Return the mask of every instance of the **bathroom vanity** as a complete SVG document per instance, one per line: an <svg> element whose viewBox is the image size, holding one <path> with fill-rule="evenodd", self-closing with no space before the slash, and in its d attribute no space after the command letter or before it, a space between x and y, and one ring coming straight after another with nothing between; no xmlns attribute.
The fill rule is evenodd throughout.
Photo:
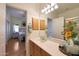
<svg viewBox="0 0 79 59"><path fill-rule="evenodd" d="M30 52L30 56L66 56L66 55L62 53L59 49L59 43L52 41L53 40L57 39L56 38L52 38L52 40L51 40L47 38L47 40L43 40L38 36L33 36L33 35L29 38L29 42Z"/></svg>

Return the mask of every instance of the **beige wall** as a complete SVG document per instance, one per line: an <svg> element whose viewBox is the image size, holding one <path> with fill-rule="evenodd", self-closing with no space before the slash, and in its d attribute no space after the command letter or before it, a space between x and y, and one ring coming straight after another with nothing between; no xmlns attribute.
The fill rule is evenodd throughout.
<svg viewBox="0 0 79 59"><path fill-rule="evenodd" d="M73 9L60 14L59 15L58 17L64 16L62 17L69 18L79 16L79 8L75 8L77 9Z"/></svg>
<svg viewBox="0 0 79 59"><path fill-rule="evenodd" d="M5 55L5 4L0 4L0 55Z"/></svg>

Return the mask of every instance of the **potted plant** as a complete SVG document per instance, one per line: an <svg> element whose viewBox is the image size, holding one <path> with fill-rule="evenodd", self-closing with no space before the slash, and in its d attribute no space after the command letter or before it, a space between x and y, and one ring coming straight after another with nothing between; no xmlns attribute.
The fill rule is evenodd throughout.
<svg viewBox="0 0 79 59"><path fill-rule="evenodd" d="M77 24L76 21L75 21L72 19L68 20L66 20L65 23L64 28L64 32L65 40L73 39L71 40L75 41L74 40L77 36L78 34L76 28Z"/></svg>

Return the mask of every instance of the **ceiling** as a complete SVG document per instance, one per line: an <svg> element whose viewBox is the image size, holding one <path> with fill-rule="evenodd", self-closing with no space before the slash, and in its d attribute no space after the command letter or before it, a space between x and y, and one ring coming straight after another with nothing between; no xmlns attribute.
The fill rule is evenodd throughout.
<svg viewBox="0 0 79 59"><path fill-rule="evenodd" d="M12 16L17 17L24 18L26 16L26 12L22 10L11 7L7 6L6 11L6 12Z"/></svg>
<svg viewBox="0 0 79 59"><path fill-rule="evenodd" d="M57 14L65 12L69 10L76 9L74 8L79 8L79 3L62 3L58 4L59 6L58 10L53 11L59 13Z"/></svg>
<svg viewBox="0 0 79 59"><path fill-rule="evenodd" d="M57 3L59 7L58 9L51 12L53 14L59 14L67 11L75 8L79 8L79 3ZM21 7L26 7L24 8L31 6L32 8L36 8L36 10L39 10L41 12L42 9L48 5L46 4L50 4L48 3L35 3L31 4L33 3L27 3L29 4L26 3L24 4L17 4L17 5L21 5ZM20 17L24 17L25 16L25 12L23 10L19 10L18 8L18 10L14 8L8 7L8 11L11 15ZM14 4L15 5L16 7L16 4Z"/></svg>

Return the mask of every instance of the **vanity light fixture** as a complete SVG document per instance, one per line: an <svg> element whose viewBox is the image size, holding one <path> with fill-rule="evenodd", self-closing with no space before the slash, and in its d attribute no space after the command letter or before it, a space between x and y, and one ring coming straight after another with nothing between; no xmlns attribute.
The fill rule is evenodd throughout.
<svg viewBox="0 0 79 59"><path fill-rule="evenodd" d="M44 13L46 12L48 8L46 7L44 7L44 10L43 8L41 12Z"/></svg>
<svg viewBox="0 0 79 59"><path fill-rule="evenodd" d="M49 12L56 10L54 9L58 9L58 5L55 3L50 3L52 4L48 4L47 7L44 8L41 12L46 14L51 13Z"/></svg>
<svg viewBox="0 0 79 59"><path fill-rule="evenodd" d="M47 14L51 12L51 9L49 9L44 13Z"/></svg>
<svg viewBox="0 0 79 59"><path fill-rule="evenodd" d="M43 14L46 10L46 9L47 8L42 9L41 13L42 12Z"/></svg>
<svg viewBox="0 0 79 59"><path fill-rule="evenodd" d="M50 4L48 4L47 7L47 9L50 9Z"/></svg>
<svg viewBox="0 0 79 59"><path fill-rule="evenodd" d="M43 13L47 11L50 7L49 3L46 8L45 6L44 9L43 8L41 12Z"/></svg>

